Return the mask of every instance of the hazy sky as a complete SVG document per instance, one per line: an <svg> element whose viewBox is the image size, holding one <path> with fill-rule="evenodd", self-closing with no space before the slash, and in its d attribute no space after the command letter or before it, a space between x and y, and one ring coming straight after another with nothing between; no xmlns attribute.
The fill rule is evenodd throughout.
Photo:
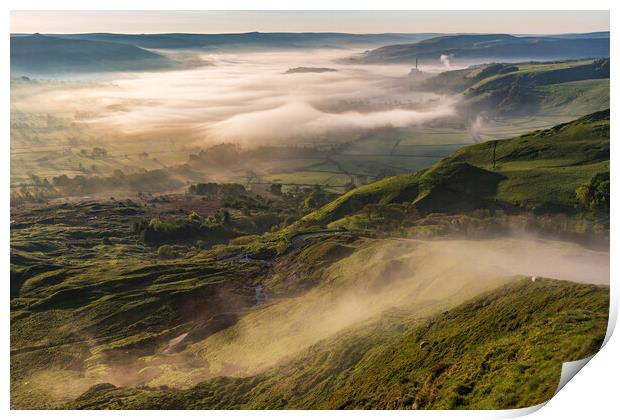
<svg viewBox="0 0 620 420"><path fill-rule="evenodd" d="M603 11L13 11L11 15L11 33L74 33L97 32L134 33L164 33L175 32L198 33L232 33L258 31L265 32L338 32L361 33L406 32L472 32L534 34L609 31L609 11Z"/></svg>

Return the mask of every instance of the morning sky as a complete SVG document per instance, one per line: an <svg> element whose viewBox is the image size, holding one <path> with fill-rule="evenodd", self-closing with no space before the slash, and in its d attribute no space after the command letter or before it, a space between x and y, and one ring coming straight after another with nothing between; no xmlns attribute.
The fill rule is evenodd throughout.
<svg viewBox="0 0 620 420"><path fill-rule="evenodd" d="M11 13L11 33L74 33L97 32L130 33L169 33L174 32L197 33L233 33L257 31L264 32L335 32L366 33L407 32L411 33L428 32L457 33L461 32L531 34L550 34L605 31L609 31L609 11L473 11L464 11L15 11Z"/></svg>

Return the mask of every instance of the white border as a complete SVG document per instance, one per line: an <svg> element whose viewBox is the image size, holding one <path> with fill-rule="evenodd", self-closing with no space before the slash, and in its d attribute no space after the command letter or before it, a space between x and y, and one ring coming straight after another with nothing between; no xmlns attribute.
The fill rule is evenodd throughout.
<svg viewBox="0 0 620 420"><path fill-rule="evenodd" d="M383 0L379 2L367 0L300 0L293 2L289 0L210 0L206 1L194 0L177 0L173 2L162 1L158 3L154 1L141 0L90 0L86 2L78 0L57 0L52 3L44 0L7 0L9 10L458 10L601 10L609 10L612 2L605 0L591 0L586 2L571 0L565 0L560 3L548 0L522 0L508 4L487 0L471 0L466 3L458 0L409 1L403 0Z"/></svg>
<svg viewBox="0 0 620 420"><path fill-rule="evenodd" d="M616 59L618 50L616 41L617 17L611 1L592 0L555 2L540 0L522 0L518 2L437 0L420 2L389 0L374 2L363 0L323 0L305 1L275 0L239 0L217 1L182 0L167 2L115 0L63 1L8 0L4 18L0 21L4 32L2 62L6 95L2 104L3 138L2 169L6 201L2 208L4 223L0 224L4 234L1 256L4 268L5 320L2 324L2 353L5 362L2 366L1 392L2 409L9 410L9 311L8 307L9 227L9 203L8 196L10 175L9 116L10 105L9 86L9 54L10 10L331 10L553 10L610 10L612 41L612 80L619 80ZM565 419L610 418L617 413L617 391L619 368L620 343L618 338L607 334L609 340L605 346L582 370L575 379L568 382L564 388L541 409L530 415L531 419L561 418ZM309 411L253 412L242 411L187 412L181 415L194 418L206 416L213 418L239 418L248 416L259 419L269 419L280 416L302 419L313 419L318 415L325 418L337 418L354 417L358 419L376 417L475 419L513 416L518 413L507 411L423 411L419 412L403 411L356 411L352 412L324 411L317 413ZM611 226L611 252L612 303L610 333L618 314L618 288L614 280L618 273L617 230L615 222ZM10 415L16 418L30 418L36 415L44 415L50 419L83 417L85 413L75 412L47 412L11 411ZM144 412L113 412L115 418L131 418L145 416L162 419L168 417L169 413L160 411ZM612 200L611 213L615 214L618 207L615 197L619 197L619 179L612 170ZM617 147L611 146L612 162L618 161ZM108 416L108 412L88 412L88 416L99 417ZM611 135L615 140L616 122L612 121ZM612 109L615 109L616 95L612 88Z"/></svg>

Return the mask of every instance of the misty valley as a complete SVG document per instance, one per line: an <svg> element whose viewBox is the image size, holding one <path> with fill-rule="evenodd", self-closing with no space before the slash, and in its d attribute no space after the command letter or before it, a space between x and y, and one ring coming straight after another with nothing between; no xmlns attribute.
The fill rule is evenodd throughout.
<svg viewBox="0 0 620 420"><path fill-rule="evenodd" d="M240 34L11 34L10 199L11 408L22 409L495 409L531 407L554 396L564 362L587 358L599 350L606 335L609 303L610 173L610 81L609 32L543 35L407 33L379 34L253 32Z"/></svg>

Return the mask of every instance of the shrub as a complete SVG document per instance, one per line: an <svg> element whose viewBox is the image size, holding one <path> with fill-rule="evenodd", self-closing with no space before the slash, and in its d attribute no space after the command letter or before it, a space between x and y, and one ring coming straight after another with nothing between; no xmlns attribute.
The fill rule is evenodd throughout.
<svg viewBox="0 0 620 420"><path fill-rule="evenodd" d="M234 234L229 224L230 216L225 212L220 212L214 215L203 217L194 212L184 217L165 219L154 218L147 222L134 223L134 231L141 236L144 242L152 244L175 242L186 242L201 239L206 243L214 243L226 241Z"/></svg>
<svg viewBox="0 0 620 420"><path fill-rule="evenodd" d="M602 211L609 210L610 204L610 176L609 172L596 174L588 184L582 185L576 189L576 199L578 204L583 208L595 211Z"/></svg>

